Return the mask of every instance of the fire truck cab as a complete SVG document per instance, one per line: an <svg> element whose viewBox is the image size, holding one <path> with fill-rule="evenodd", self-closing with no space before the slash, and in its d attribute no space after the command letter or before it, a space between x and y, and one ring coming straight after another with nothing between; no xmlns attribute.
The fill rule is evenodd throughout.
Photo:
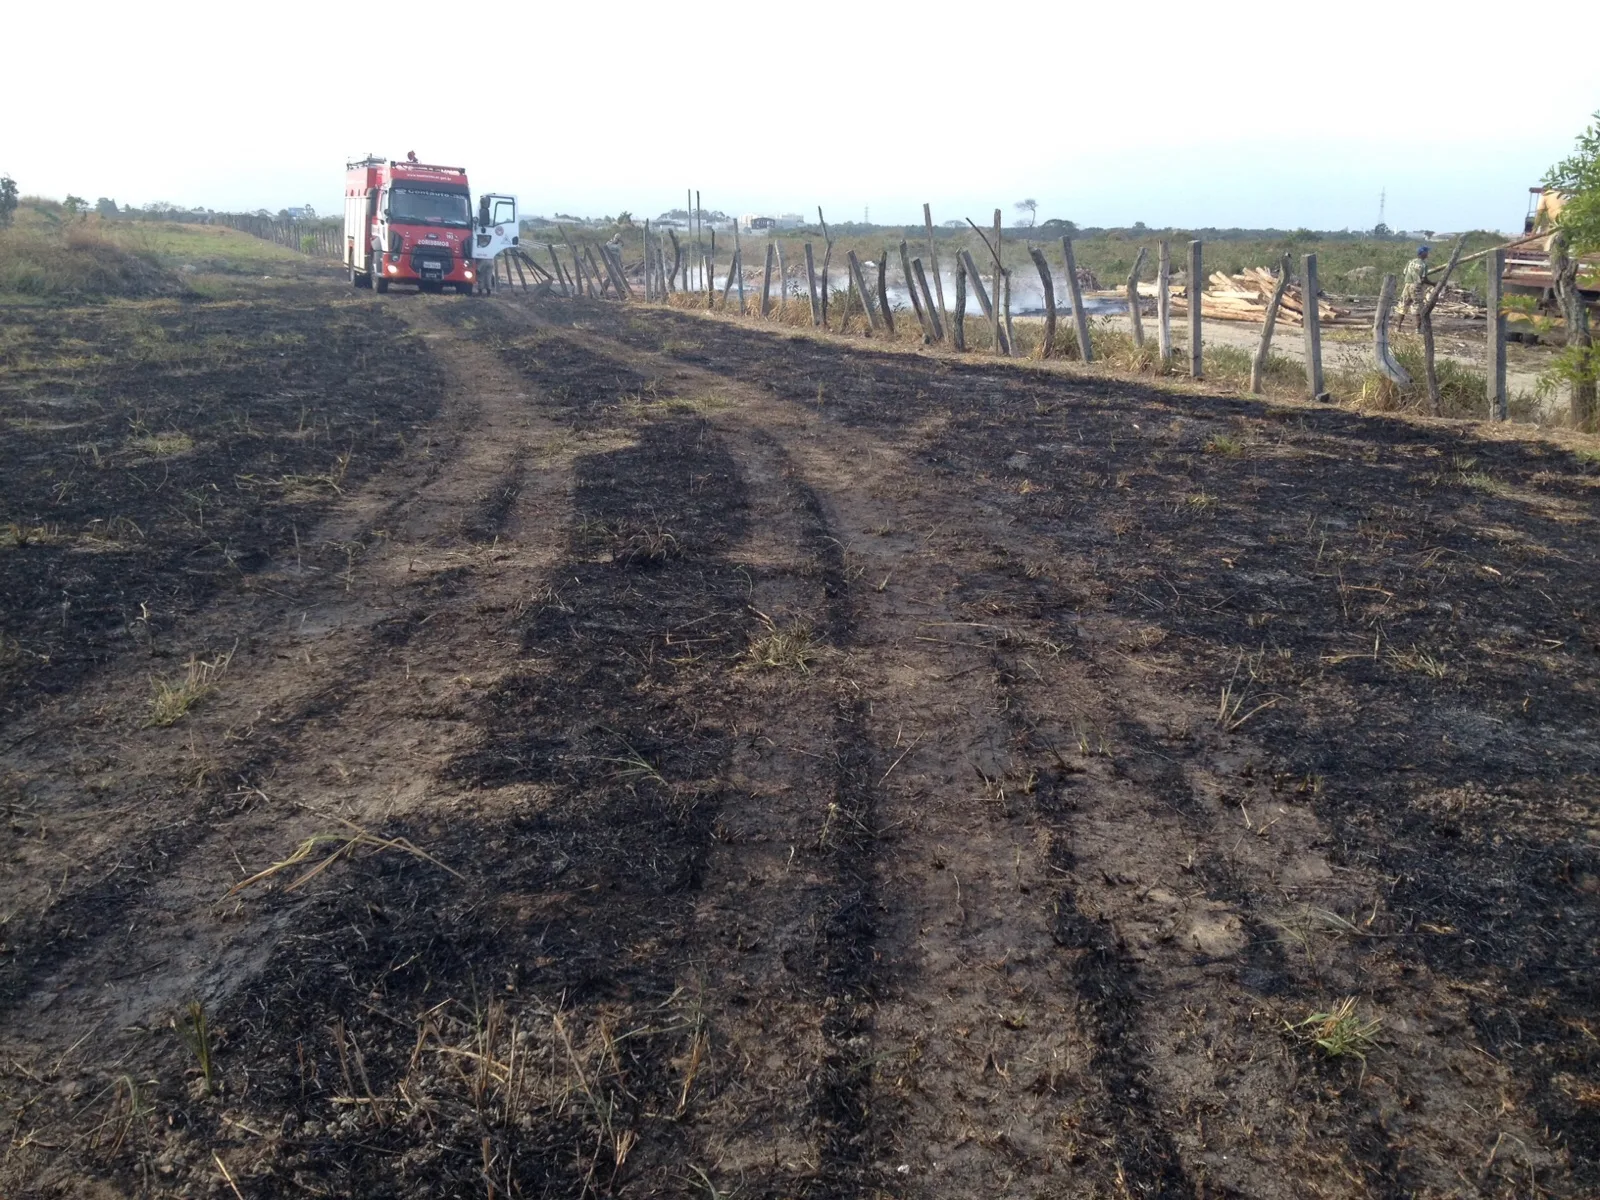
<svg viewBox="0 0 1600 1200"><path fill-rule="evenodd" d="M470 294L480 271L475 252L472 201L465 168L370 158L348 164L345 197L346 262L352 284L385 292L391 283L411 283L423 290L442 290L448 286Z"/></svg>

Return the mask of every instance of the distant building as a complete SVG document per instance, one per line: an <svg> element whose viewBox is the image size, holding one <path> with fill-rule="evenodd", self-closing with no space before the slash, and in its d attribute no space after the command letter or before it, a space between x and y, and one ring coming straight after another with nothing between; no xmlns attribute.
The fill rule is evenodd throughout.
<svg viewBox="0 0 1600 1200"><path fill-rule="evenodd" d="M799 214L786 214L777 216L749 213L740 216L738 220L740 229L746 231L761 231L788 230L800 228L805 222Z"/></svg>

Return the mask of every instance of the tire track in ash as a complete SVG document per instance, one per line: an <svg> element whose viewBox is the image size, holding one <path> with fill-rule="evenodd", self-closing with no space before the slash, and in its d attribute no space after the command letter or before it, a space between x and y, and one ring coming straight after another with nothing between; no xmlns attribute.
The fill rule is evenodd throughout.
<svg viewBox="0 0 1600 1200"><path fill-rule="evenodd" d="M950 517L943 495L924 494L900 452L861 428L845 431L723 376L661 367L735 401L713 417L753 449L777 443L810 507L827 516L815 525L831 542L855 608L849 658L841 672L854 694L850 708L862 742L879 746L866 782L873 790L871 909L875 976L866 1007L838 1029L858 1077L841 1117L866 1127L851 1142L871 1148L859 1184L914 1195L1028 1194L1074 1176L1070 1148L1059 1139L1052 1095L1063 1083L1080 1038L1074 1005L1054 999L1052 931L1036 903L1052 886L1023 812L984 793L1009 771L1008 734L994 689L964 692L949 681L988 671L992 648L952 604L959 577L927 541ZM851 907L840 908L836 939L849 944ZM1075 1174L1086 1181L1100 1176L1081 1164ZM637 370L652 360L633 352Z"/></svg>
<svg viewBox="0 0 1600 1200"><path fill-rule="evenodd" d="M737 565L743 602L780 622L800 621L813 630L823 657L800 679L762 677L748 669L724 674L719 682L734 695L738 736L729 741L726 773L739 786L719 807L685 980L714 1033L713 1069L693 1120L716 1179L771 1194L858 1195L873 1160L870 1024L875 983L874 752L867 738L868 706L853 679L854 603L842 548L823 506L773 438L718 420L719 402L691 375L603 340L544 325L527 332L504 321L492 327L509 358L567 404L582 429L604 424L607 405L618 406L616 380L630 385L619 404L635 415L701 410L735 459L750 519L728 538L729 561ZM690 464L685 474L692 491L714 475ZM576 379L571 370L587 354L594 365ZM656 494L670 496L675 483L655 480ZM744 635L762 631L746 612Z"/></svg>

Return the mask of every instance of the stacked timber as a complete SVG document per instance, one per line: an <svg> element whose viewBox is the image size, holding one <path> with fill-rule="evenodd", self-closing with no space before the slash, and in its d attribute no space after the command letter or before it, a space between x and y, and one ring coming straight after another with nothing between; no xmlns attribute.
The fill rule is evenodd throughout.
<svg viewBox="0 0 1600 1200"><path fill-rule="evenodd" d="M1279 279L1266 268L1253 267L1234 277L1214 271L1209 278L1210 289L1201 293L1201 313L1204 318L1262 322ZM1284 294L1277 319L1292 325L1303 324L1304 301L1302 288L1292 283ZM1320 322L1329 323L1349 316L1349 310L1337 308L1319 297L1317 301ZM1173 296L1172 309L1174 313L1187 313L1187 297Z"/></svg>

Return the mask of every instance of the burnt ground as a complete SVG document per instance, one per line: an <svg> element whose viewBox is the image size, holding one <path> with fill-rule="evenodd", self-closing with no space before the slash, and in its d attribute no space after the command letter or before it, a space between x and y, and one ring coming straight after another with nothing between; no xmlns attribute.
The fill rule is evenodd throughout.
<svg viewBox="0 0 1600 1200"><path fill-rule="evenodd" d="M571 301L352 295L311 270L256 297L4 313L0 749L0 1195L646 1196L1577 1197L1600 1192L1600 828L1595 819L1596 459L1581 446L785 333L689 313ZM1348 1000L1367 1039L1318 1048L1301 1023Z"/></svg>

